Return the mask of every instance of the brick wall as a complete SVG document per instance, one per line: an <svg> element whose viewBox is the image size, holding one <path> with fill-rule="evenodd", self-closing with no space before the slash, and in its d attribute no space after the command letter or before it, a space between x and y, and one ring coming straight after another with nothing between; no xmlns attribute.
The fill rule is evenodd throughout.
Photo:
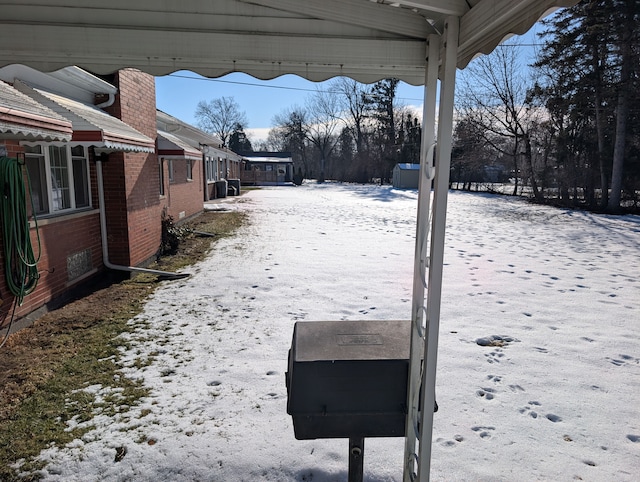
<svg viewBox="0 0 640 482"><path fill-rule="evenodd" d="M105 200L109 237L109 256L111 262L124 265L140 265L153 258L159 248L161 240L161 214L165 204L159 193L158 160L156 154L138 153L115 153L109 155L109 161L104 165L105 191ZM114 105L108 108L108 112L152 139L156 139L156 112L155 81L153 76L133 69L125 69L118 72L115 77L115 84L119 90ZM115 191L107 195L108 185Z"/></svg>
<svg viewBox="0 0 640 482"><path fill-rule="evenodd" d="M180 222L181 219L188 218L203 211L203 195L202 160L195 160L189 161L182 159L177 160L173 159L174 175L174 181L169 184L166 197L168 209L168 213L174 220L174 222ZM187 181L187 162L192 162L192 179ZM165 159L164 164L169 163Z"/></svg>
<svg viewBox="0 0 640 482"><path fill-rule="evenodd" d="M70 290L79 286L81 281L103 267L99 215L96 210L92 210L53 218L39 220L37 232L32 222L30 234L35 256L40 256L37 267L40 276L35 290L26 296L22 305L16 308L16 317L20 318L62 297ZM6 324L11 316L13 296L8 289L5 276L4 241L0 234L0 298L1 302L0 315L0 326ZM83 258L85 272L69 274L68 259L79 256ZM3 141L9 157L16 157L24 151L17 142ZM95 164L90 162L90 174L92 190L96 184ZM93 205L97 207L97 193L93 190Z"/></svg>

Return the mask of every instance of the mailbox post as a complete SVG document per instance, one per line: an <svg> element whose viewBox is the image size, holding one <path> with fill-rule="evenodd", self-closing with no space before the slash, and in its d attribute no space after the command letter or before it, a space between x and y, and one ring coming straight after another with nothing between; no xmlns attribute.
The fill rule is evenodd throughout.
<svg viewBox="0 0 640 482"><path fill-rule="evenodd" d="M295 324L286 377L288 399L287 412L292 416L295 437L300 440L324 438L349 438L349 482L361 482L363 477L364 437L404 437L405 429L407 389L410 343L410 321L372 321L333 321L299 322Z"/></svg>

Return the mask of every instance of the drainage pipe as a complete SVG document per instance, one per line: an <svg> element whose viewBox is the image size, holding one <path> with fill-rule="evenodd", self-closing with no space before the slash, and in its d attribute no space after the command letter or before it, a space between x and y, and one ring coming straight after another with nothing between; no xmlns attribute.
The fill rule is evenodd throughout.
<svg viewBox="0 0 640 482"><path fill-rule="evenodd" d="M102 243L103 259L103 265L109 269L131 272L152 274L167 279L181 279L191 276L187 273L179 273L156 270L144 268L112 264L109 260L108 253L107 228L106 223L102 166L102 161L96 158L97 178L99 203L100 225Z"/></svg>
<svg viewBox="0 0 640 482"><path fill-rule="evenodd" d="M98 104L95 105L95 107L102 109L109 107L114 104L115 100L115 94L113 93L108 93L108 98L105 102Z"/></svg>

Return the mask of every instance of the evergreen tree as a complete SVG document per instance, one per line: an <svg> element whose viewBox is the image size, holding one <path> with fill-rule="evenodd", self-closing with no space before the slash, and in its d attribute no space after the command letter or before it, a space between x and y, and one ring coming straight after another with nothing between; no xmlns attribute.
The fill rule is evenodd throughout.
<svg viewBox="0 0 640 482"><path fill-rule="evenodd" d="M382 182L389 180L392 170L398 159L398 150L396 144L395 97L399 80L392 78L382 80L375 83L368 98L368 104L371 112L370 117L374 119L375 123L374 143L375 149L375 154L377 158L373 167L376 173L380 178Z"/></svg>
<svg viewBox="0 0 640 482"><path fill-rule="evenodd" d="M586 0L571 8L562 10L549 20L542 22L548 29L541 35L547 41L535 66L545 73L546 82L534 92L543 100L557 129L556 150L558 179L563 198L568 199L572 190L574 199L578 197L579 189L583 190L587 199L595 202L595 184L601 193L600 205L614 211L619 208L624 177L623 161L631 146L638 143L630 138L634 130L628 128L628 120L635 118L633 105L638 106L638 20L640 4L637 0ZM611 197L607 196L611 185Z"/></svg>
<svg viewBox="0 0 640 482"><path fill-rule="evenodd" d="M236 124L233 131L230 136L229 141L229 149L234 152L238 153L247 152L252 152L253 148L251 142L247 137L241 124Z"/></svg>

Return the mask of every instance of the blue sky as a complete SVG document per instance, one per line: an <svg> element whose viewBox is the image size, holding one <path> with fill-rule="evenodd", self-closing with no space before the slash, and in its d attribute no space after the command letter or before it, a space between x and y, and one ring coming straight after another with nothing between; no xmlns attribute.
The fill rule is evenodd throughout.
<svg viewBox="0 0 640 482"><path fill-rule="evenodd" d="M294 75L285 75L269 81L263 81L242 73L233 73L217 79L208 79L189 71L180 71L168 76L156 77L157 108L192 125L198 125L194 114L199 101L223 97L233 97L248 117L248 132L256 138L260 136L254 129L266 137L266 133L272 126L272 120L274 116L295 105L303 106L306 98L318 89L326 88L331 81L319 83L309 81ZM424 88L403 83L398 88L397 98L403 104L421 106Z"/></svg>
<svg viewBox="0 0 640 482"><path fill-rule="evenodd" d="M202 100L208 101L222 97L233 97L248 117L248 132L252 140L264 138L271 127L274 116L295 105L303 106L306 98L318 88L326 87L331 81L315 83L294 75L285 75L269 81L263 81L242 73L232 73L217 79L208 79L189 71L180 71L170 75L156 78L157 108L192 125L197 125L195 114L197 103ZM402 105L415 106L418 111L422 110L424 87L400 83L396 96ZM536 41L535 32L542 30L539 23L526 34L516 39L523 44L530 45ZM533 51L533 49L524 47L525 50Z"/></svg>

